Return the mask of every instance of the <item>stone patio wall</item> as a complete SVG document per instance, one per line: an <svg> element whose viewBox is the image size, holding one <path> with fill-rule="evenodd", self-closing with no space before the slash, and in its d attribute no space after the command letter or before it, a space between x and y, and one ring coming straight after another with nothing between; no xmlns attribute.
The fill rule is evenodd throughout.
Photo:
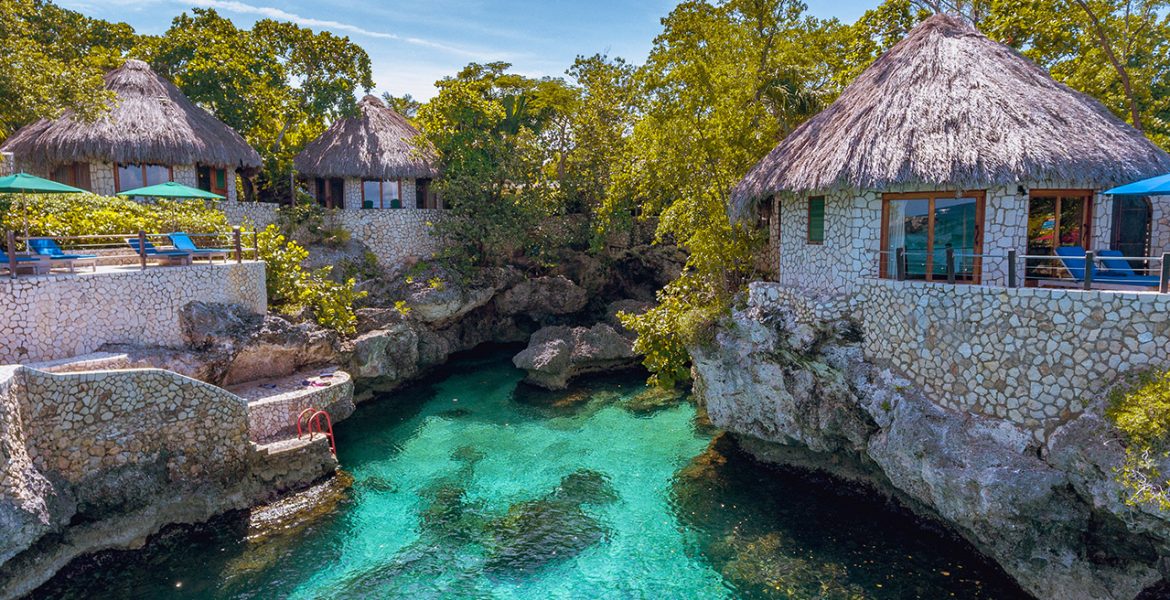
<svg viewBox="0 0 1170 600"><path fill-rule="evenodd" d="M106 344L128 343L179 348L183 344L178 313L188 303L195 301L242 305L255 314L263 314L267 309L264 263L255 262L234 263L176 267L151 267L145 270L129 267L93 272L82 270L75 274L60 274L0 279L0 364L46 361L91 353Z"/></svg>

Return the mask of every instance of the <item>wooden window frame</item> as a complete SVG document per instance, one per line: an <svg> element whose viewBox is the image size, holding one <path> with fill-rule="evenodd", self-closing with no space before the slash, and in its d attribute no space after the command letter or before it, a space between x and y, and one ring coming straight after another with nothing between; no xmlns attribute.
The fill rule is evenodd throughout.
<svg viewBox="0 0 1170 600"><path fill-rule="evenodd" d="M386 209L384 198L385 198L385 183L395 183L398 191L397 198L400 204L400 208L405 208L402 198L402 178L394 180L362 178L361 181L362 206L364 207L366 199L365 184L376 182L378 183L378 209L382 210Z"/></svg>
<svg viewBox="0 0 1170 600"><path fill-rule="evenodd" d="M880 225L880 250L885 253L888 247L889 215L889 205L890 201L911 200L928 200L930 204L928 216L928 247L933 250L934 227L935 223L934 202L939 199L976 198L975 255L981 255L983 251L986 210L986 190L953 192L952 191L893 193L882 194L882 201ZM973 273L970 279L956 279L957 284L979 285L981 281L982 258L976 257L973 262ZM933 251L927 251L924 281L931 282L938 281L933 278ZM887 268L888 262L884 254L879 253L879 278L888 279L892 277ZM940 281L946 282L945 278Z"/></svg>
<svg viewBox="0 0 1170 600"><path fill-rule="evenodd" d="M1062 207L1064 198L1075 197L1084 200L1085 209L1081 224L1082 230L1082 243L1091 242L1094 234L1093 221L1095 214L1095 204L1096 192L1091 189L1056 189L1043 188L1028 190L1028 212L1027 217L1031 217L1031 202L1034 197L1055 197L1058 201L1055 208L1054 235L1059 236L1060 231ZM1054 249L1060 247L1058 238L1054 237ZM1093 245L1091 243L1084 249L1091 250Z"/></svg>
<svg viewBox="0 0 1170 600"><path fill-rule="evenodd" d="M119 193L126 190L121 190L120 173L121 167L126 166L137 165L141 170L143 184L147 186L146 167L151 166L166 166L168 170L168 181L174 181L174 169L173 165L163 165L152 163L121 163L115 162L113 165L114 185L115 193Z"/></svg>
<svg viewBox="0 0 1170 600"><path fill-rule="evenodd" d="M58 181L61 183L90 191L92 190L92 183L90 180L90 163L77 161L59 164L51 168L49 174L51 179L57 170L64 167L68 168L68 175L65 181ZM84 177L82 177L82 171L84 171Z"/></svg>
<svg viewBox="0 0 1170 600"><path fill-rule="evenodd" d="M809 196L806 201L806 245L814 245L819 246L824 245L827 234L827 200L825 196ZM812 203L819 200L821 203L821 240L812 240Z"/></svg>

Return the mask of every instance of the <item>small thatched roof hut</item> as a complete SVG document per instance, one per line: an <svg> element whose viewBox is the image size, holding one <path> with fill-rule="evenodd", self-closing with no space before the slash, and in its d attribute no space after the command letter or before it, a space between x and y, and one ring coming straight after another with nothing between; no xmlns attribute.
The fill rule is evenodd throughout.
<svg viewBox="0 0 1170 600"><path fill-rule="evenodd" d="M1126 182L1170 171L1170 156L1095 100L1052 79L1046 71L1003 44L992 41L963 20L946 14L928 18L860 75L832 105L794 131L748 173L732 193L732 217L747 217L757 200L779 192L797 193L843 188L884 190L893 186L918 184L972 189L1023 182L1050 181Z"/></svg>
<svg viewBox="0 0 1170 600"><path fill-rule="evenodd" d="M435 175L430 156L413 142L420 132L401 115L388 107L375 96L367 95L358 104L359 114L354 117L336 120L320 137L308 144L294 159L294 166L300 174L313 177L341 177L386 179L409 178L429 178Z"/></svg>
<svg viewBox="0 0 1170 600"><path fill-rule="evenodd" d="M105 85L117 95L109 112L91 123L76 119L70 110L58 119L38 121L19 130L8 139L0 150L13 153L21 162L42 166L79 161L85 162L135 163L169 165L189 165L200 164L231 169L252 169L261 167L261 158L238 133L207 111L195 105L174 85L156 73L144 61L128 60L123 66L105 75Z"/></svg>

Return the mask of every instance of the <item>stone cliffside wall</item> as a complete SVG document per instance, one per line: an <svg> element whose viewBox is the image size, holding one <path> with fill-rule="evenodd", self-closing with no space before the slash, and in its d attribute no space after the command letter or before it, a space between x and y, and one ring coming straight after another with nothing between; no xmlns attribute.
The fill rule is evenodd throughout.
<svg viewBox="0 0 1170 600"><path fill-rule="evenodd" d="M822 471L871 486L930 519L942 522L987 554L1036 597L1076 600L1131 599L1149 587L1165 583L1170 552L1170 515L1156 506L1126 504L1127 491L1115 481L1115 470L1124 459L1124 447L1117 431L1102 419L1100 401L1038 444L1032 432L1008 420L948 409L906 379L865 359L871 335L850 319L805 322L765 286L753 286L753 303L719 327L715 343L693 349L696 398L705 406L713 424L735 434L743 447L763 460ZM829 311L832 302L818 305Z"/></svg>
<svg viewBox="0 0 1170 600"><path fill-rule="evenodd" d="M411 195L411 202L400 209L361 210L360 189L347 184L346 189L356 188L358 192L357 209L352 209L348 198L346 209L327 211L327 219L350 233L353 239L360 242L370 249L383 267L393 271L402 267L411 258L430 258L440 247L439 240L432 236L433 223L442 218L444 211L435 209L416 209ZM249 221L260 229L277 222L277 205L264 203L225 202L221 205L230 223L237 224Z"/></svg>
<svg viewBox="0 0 1170 600"><path fill-rule="evenodd" d="M238 226L248 222L258 230L262 230L268 226L277 223L279 205L271 203L232 201L228 200L219 204L230 224L234 226Z"/></svg>
<svg viewBox="0 0 1170 600"><path fill-rule="evenodd" d="M264 263L256 262L184 266L94 273L81 272L72 276L47 276L6 279L0 292L0 363L22 363L51 360L90 353L107 344L130 344L179 347L185 344L178 316L182 308L194 300L241 305L254 314L264 314L267 309Z"/></svg>
<svg viewBox="0 0 1170 600"><path fill-rule="evenodd" d="M26 445L37 469L53 480L78 485L95 474L118 468L139 468L163 461L169 481L198 480L208 477L235 478L243 471L249 447L247 405L242 399L220 388L166 371L152 369L56 374L24 369L22 413ZM91 490L81 484L77 491L82 495Z"/></svg>
<svg viewBox="0 0 1170 600"><path fill-rule="evenodd" d="M1022 288L1014 289L873 280L866 281L854 305L864 331L866 358L904 374L936 402L947 408L1008 420L1031 431L1038 442L1055 428L1080 414L1125 374L1144 368L1170 366L1170 296L1156 294Z"/></svg>
<svg viewBox="0 0 1170 600"><path fill-rule="evenodd" d="M379 210L338 211L334 213L337 222L357 240L366 245L384 268L395 270L402 267L409 258L430 258L440 247L439 240L431 234L433 222L441 218L444 211L408 208Z"/></svg>
<svg viewBox="0 0 1170 600"><path fill-rule="evenodd" d="M1080 415L1091 402L1128 372L1151 367L1170 367L1170 297L1149 293L1020 288L1014 289L866 279L854 295L817 294L775 284L753 283L748 305L770 311L783 310L799 323L812 324L852 318L861 326L866 359L904 375L941 406L957 411L1004 419L1027 430L1036 442L1044 441L1055 428Z"/></svg>

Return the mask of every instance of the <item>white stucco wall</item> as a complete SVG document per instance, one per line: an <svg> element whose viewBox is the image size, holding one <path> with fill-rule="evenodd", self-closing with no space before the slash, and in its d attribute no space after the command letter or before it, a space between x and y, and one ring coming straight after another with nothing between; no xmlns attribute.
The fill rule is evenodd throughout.
<svg viewBox="0 0 1170 600"><path fill-rule="evenodd" d="M179 320L179 311L191 301L239 304L258 315L267 311L264 263L246 262L179 267L153 267L143 270L130 267L117 271L81 272L69 275L25 276L0 280L0 365L52 360L90 353L109 343L127 343L173 347L184 345Z"/></svg>

